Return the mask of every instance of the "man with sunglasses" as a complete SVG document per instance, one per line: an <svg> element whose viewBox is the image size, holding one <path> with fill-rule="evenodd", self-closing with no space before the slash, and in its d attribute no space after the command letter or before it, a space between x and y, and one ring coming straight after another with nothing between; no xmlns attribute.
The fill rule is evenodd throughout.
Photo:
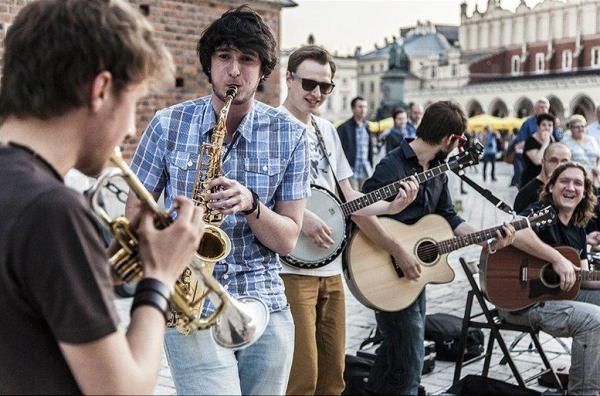
<svg viewBox="0 0 600 396"><path fill-rule="evenodd" d="M368 383L368 390L373 394L391 394L416 395L420 381L424 355L424 335L426 303L425 289L413 303L402 311L392 312L376 311L377 324L384 340L378 351L375 363L372 367ZM365 182L362 192L370 192L409 175L432 168L443 162L459 143L467 141L463 134L466 128L466 117L458 105L448 101L442 101L431 104L426 110L422 120L416 131L416 138L410 142L403 140L398 148L387 154L377 166L372 177ZM442 175L420 184L416 199L404 211L388 216L405 224L414 224L427 214L437 214L446 219L456 235L463 235L476 231L455 212L447 184L448 180L447 174ZM353 219L370 239L386 251L390 251L389 241L403 236L390 236L383 228L367 222L361 216ZM411 253L397 247L392 255L407 279L417 280L422 269ZM499 235L493 247L499 249L511 243L515 235L515 229L510 225L504 225L504 236Z"/></svg>
<svg viewBox="0 0 600 396"><path fill-rule="evenodd" d="M324 394L329 395L339 395L344 389L343 377L345 350L345 306L343 285L341 277L341 257L326 266L316 269L300 269L283 264L282 273L287 298L295 324L295 349L287 394L302 395ZM314 115L332 91L334 85L332 81L336 68L331 55L323 48L312 44L298 49L290 55L287 68L286 79L288 94L280 109L287 112L307 129L307 146L309 150L311 182L332 191L336 191L335 176L346 199L354 199L363 195L351 187L349 180L352 171L343 151L337 132L331 123ZM412 202L418 189L416 181L410 181L392 202L381 201L359 211L358 215L375 215L399 212ZM303 219L302 232L315 243L315 249L326 248L334 242L331 227L306 208ZM323 138L326 154L322 151L317 134L317 128ZM368 216L365 222L377 222L376 216Z"/></svg>
<svg viewBox="0 0 600 396"><path fill-rule="evenodd" d="M366 118L368 107L367 99L357 95L351 102L351 106L353 117L346 121L337 128L342 146L348 161L353 170L353 175L350 179L353 188L360 189L365 180L371 176L373 169L373 151L371 135Z"/></svg>

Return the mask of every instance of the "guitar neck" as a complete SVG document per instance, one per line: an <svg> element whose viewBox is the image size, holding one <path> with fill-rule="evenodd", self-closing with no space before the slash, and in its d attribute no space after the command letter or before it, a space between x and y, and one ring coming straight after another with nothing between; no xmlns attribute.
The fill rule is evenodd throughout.
<svg viewBox="0 0 600 396"><path fill-rule="evenodd" d="M342 210L345 216L349 216L359 210L379 201L384 200L397 195L401 188L401 183L407 181L414 176L417 180L419 184L434 178L444 173L450 169L449 163L446 163L414 175L409 176L380 188L355 199L342 204Z"/></svg>
<svg viewBox="0 0 600 396"><path fill-rule="evenodd" d="M497 237L497 231L501 230L503 226L495 226L497 227L490 228L466 235L457 237L439 242L437 243L440 253L445 254L470 245L480 243L489 239ZM517 231L529 227L529 223L527 219L521 219L511 222L511 223Z"/></svg>
<svg viewBox="0 0 600 396"><path fill-rule="evenodd" d="M577 271L577 276L579 280L586 281L600 281L600 271L598 270L581 270Z"/></svg>

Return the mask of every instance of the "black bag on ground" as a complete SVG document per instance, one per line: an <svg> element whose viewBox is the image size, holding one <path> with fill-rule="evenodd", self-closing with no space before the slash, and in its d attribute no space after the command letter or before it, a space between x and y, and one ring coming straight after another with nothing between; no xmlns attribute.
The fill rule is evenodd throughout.
<svg viewBox="0 0 600 396"><path fill-rule="evenodd" d="M345 354L345 367L344 374L345 388L341 396L360 395L371 395L371 393L366 390L370 371L373 362L374 361L370 358ZM418 394L420 396L426 396L425 388L421 385L419 385Z"/></svg>
<svg viewBox="0 0 600 396"><path fill-rule="evenodd" d="M445 393L449 395L465 396L472 395L503 395L526 396L538 396L542 393L528 388L522 388L516 385L490 378L477 375L467 375L455 384L450 387Z"/></svg>
<svg viewBox="0 0 600 396"><path fill-rule="evenodd" d="M439 313L426 316L425 339L435 342L437 359L447 361L456 361L458 357L458 350L462 327L462 319L453 315L442 313ZM484 333L479 329L469 328L465 350L464 360L468 360L474 357L481 355L484 351L483 342L484 344Z"/></svg>

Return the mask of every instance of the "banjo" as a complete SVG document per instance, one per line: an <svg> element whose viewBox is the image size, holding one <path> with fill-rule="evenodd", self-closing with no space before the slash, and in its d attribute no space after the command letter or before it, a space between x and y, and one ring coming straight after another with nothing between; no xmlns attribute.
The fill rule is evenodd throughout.
<svg viewBox="0 0 600 396"><path fill-rule="evenodd" d="M466 167L477 164L483 148L479 142L475 142L472 146L458 156L452 157L449 161L438 166L394 182L350 201L342 203L340 199L332 192L325 188L317 185L311 184L311 195L307 202L306 208L323 220L333 230L332 237L334 243L328 248L317 247L310 238L301 233L294 249L289 255L281 257L282 261L289 265L302 269L310 269L319 268L328 264L339 256L347 244L350 233L350 216L361 209L377 202L397 195L401 188L401 183L407 181L413 176L417 179L418 183L422 183L438 176L449 170L459 171Z"/></svg>

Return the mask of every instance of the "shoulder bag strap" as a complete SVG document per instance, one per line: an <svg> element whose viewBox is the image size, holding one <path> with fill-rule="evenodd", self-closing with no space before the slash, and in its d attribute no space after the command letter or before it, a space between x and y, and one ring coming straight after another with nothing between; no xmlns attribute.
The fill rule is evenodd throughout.
<svg viewBox="0 0 600 396"><path fill-rule="evenodd" d="M319 146L323 152L331 171L335 182L337 191L341 201L344 203L347 201L340 186L329 158L327 148L326 148L322 134L314 118L311 115L311 122L315 130Z"/></svg>

